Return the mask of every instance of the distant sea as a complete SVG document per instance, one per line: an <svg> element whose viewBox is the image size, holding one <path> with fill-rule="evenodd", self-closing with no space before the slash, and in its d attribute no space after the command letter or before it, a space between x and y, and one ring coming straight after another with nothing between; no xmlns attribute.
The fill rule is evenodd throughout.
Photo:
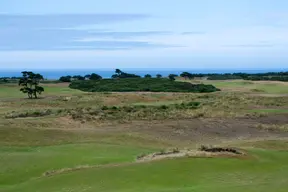
<svg viewBox="0 0 288 192"><path fill-rule="evenodd" d="M216 73L220 74L225 73L234 73L238 72L249 73L256 73L275 72L288 71L288 67L283 69L120 69L123 71L129 73L138 74L136 75L144 76L145 74L149 74L153 76L156 76L156 74L160 74L163 76L167 76L170 74L178 74L178 75L185 71L185 72L194 73ZM42 74L43 75L45 79L58 79L62 76L71 75L71 76L75 75L79 75L83 76L87 74L95 73L100 75L104 78L109 78L114 74L115 70L113 69L77 69L53 69L55 70L50 69L48 70L40 69L30 70L32 69L28 70L33 72ZM21 76L21 71L24 71L22 70L6 70L0 69L0 77L17 77Z"/></svg>

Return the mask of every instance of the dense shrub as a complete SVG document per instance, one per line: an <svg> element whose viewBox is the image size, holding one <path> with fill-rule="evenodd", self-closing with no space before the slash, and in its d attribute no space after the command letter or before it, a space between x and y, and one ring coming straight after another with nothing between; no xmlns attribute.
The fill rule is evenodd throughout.
<svg viewBox="0 0 288 192"><path fill-rule="evenodd" d="M288 72L270 72L266 73L256 73L252 74L244 73L234 73L216 74L203 74L201 75L207 77L208 80L223 80L240 79L256 81L262 81L260 80L271 81L288 81ZM197 77L200 75L194 74L190 74L189 78L192 77ZM184 74L186 78L188 74L184 73L183 72L182 77Z"/></svg>
<svg viewBox="0 0 288 192"><path fill-rule="evenodd" d="M64 82L71 82L71 79L72 77L68 75L69 76L63 76L59 78L59 81Z"/></svg>
<svg viewBox="0 0 288 192"><path fill-rule="evenodd" d="M229 80L240 79L244 79L240 76L232 75L233 74L229 75L224 75L226 74L222 75L218 74L220 75L216 75L210 76L206 79L209 80Z"/></svg>
<svg viewBox="0 0 288 192"><path fill-rule="evenodd" d="M143 77L147 78L151 78L153 77L149 74L147 74Z"/></svg>
<svg viewBox="0 0 288 192"><path fill-rule="evenodd" d="M220 91L212 85L197 84L193 84L185 82L171 81L167 79L151 78L126 78L124 79L105 79L98 81L75 81L70 84L70 88L77 89L88 92L132 92L136 91L143 92L149 91L150 92L192 92L199 93Z"/></svg>
<svg viewBox="0 0 288 192"><path fill-rule="evenodd" d="M251 76L247 76L249 77L245 78L245 80L260 81L262 80L267 81L281 81L288 82L288 75L286 76L257 76L253 75Z"/></svg>
<svg viewBox="0 0 288 192"><path fill-rule="evenodd" d="M91 80L101 80L102 78L100 75L93 73L89 76L90 81Z"/></svg>
<svg viewBox="0 0 288 192"><path fill-rule="evenodd" d="M115 72L115 74L110 77L113 78L118 78L116 79L123 78L142 78L138 75L127 73L124 72L119 69L116 69Z"/></svg>

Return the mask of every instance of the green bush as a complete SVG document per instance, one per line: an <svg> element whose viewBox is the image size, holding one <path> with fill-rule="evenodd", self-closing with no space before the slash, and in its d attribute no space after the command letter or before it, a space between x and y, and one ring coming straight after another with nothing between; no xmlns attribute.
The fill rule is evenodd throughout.
<svg viewBox="0 0 288 192"><path fill-rule="evenodd" d="M196 84L192 84L187 82L183 82L171 81L167 79L151 78L126 78L122 79L105 79L98 81L75 81L71 83L69 87L73 89L78 89L82 91L91 92L136 92L134 91L143 92L147 91L152 92L184 92L205 93L218 91L220 90L212 85Z"/></svg>
<svg viewBox="0 0 288 192"><path fill-rule="evenodd" d="M163 106L160 106L160 110L161 109L165 110L169 108L169 107L165 105L161 105Z"/></svg>

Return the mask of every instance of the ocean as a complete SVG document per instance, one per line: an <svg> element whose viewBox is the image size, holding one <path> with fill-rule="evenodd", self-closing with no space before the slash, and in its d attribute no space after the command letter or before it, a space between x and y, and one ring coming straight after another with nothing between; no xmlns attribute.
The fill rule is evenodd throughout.
<svg viewBox="0 0 288 192"><path fill-rule="evenodd" d="M153 76L156 76L156 74L160 74L163 76L167 76L170 74L178 74L178 75L185 71L185 72L194 73L219 73L217 74L226 73L234 73L238 72L249 73L256 73L275 72L288 71L288 68L284 69L120 69L125 72L136 74L142 76L149 74ZM42 74L45 79L49 79L53 80L58 79L62 76L71 75L71 76L75 75L79 75L84 76L84 75L94 73L98 74L104 78L109 78L114 74L115 70L113 69L77 69L57 69L51 70L53 69L46 70L41 69L37 69L33 70L28 70L33 72ZM20 77L23 70L1 70L0 68L0 77Z"/></svg>

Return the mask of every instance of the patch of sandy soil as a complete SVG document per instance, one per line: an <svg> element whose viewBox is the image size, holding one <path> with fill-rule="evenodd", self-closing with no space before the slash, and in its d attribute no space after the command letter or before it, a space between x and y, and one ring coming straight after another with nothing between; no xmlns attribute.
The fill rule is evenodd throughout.
<svg viewBox="0 0 288 192"><path fill-rule="evenodd" d="M172 150L164 152L159 152L146 155L139 156L137 159L137 162L141 162L158 160L167 159L171 159L185 157L196 157L200 158L200 157L204 158L221 157L230 157L239 158L243 159L248 157L247 153L240 149L234 150L238 152L237 153L227 152L228 151L218 152L213 152L198 150L182 149L184 150Z"/></svg>
<svg viewBox="0 0 288 192"><path fill-rule="evenodd" d="M113 164L95 165L81 165L71 168L66 168L55 170L51 170L47 171L42 174L43 177L48 177L60 174L72 172L82 170L95 168L99 168L112 167L127 166L132 165L137 163L139 162L127 162L125 163L117 163Z"/></svg>

